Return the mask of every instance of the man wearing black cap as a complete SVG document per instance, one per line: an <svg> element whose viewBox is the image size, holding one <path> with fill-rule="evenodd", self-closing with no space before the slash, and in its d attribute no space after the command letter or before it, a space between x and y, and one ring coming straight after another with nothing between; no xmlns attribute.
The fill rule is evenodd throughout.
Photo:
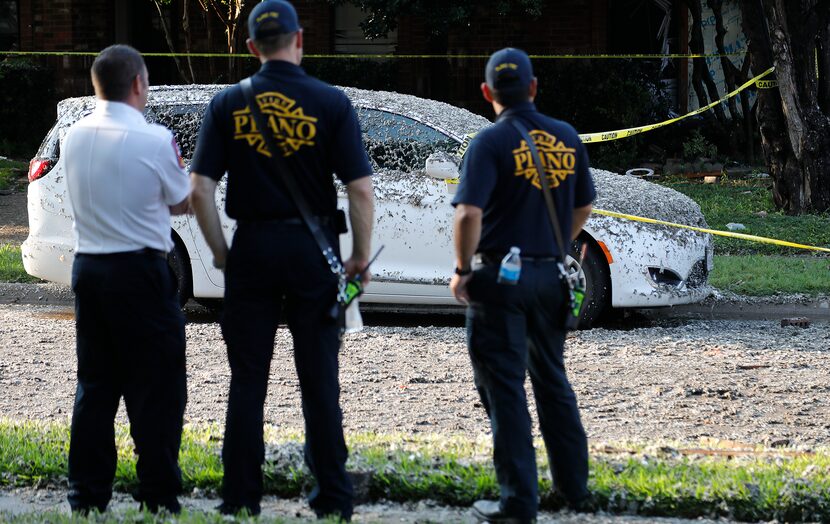
<svg viewBox="0 0 830 524"><path fill-rule="evenodd" d="M468 304L467 319L468 345L477 388L491 422L494 444L494 463L502 494L499 501L477 501L472 512L482 522L530 522L536 518L538 504L536 459L524 387L525 375L530 372L542 432L556 489L572 506L578 506L587 496L588 459L586 438L579 416L575 395L567 379L563 359L566 302L569 290L557 267L560 251L542 191L551 191L563 239L575 240L590 213L595 193L585 149L572 126L539 113L533 103L538 88L529 57L521 50L509 48L493 53L488 62L482 92L497 114L496 124L477 134L464 157L460 185L452 204L456 206L455 227L456 268L450 287L458 300ZM520 278L513 285L498 282L501 262L514 246L521 250ZM542 181L527 143L517 122L536 145L545 175Z"/></svg>
<svg viewBox="0 0 830 524"><path fill-rule="evenodd" d="M293 6L282 0L267 0L257 4L248 18L248 48L263 64L252 78L252 91L277 148L268 147L239 83L217 94L206 110L192 164L192 204L217 267L225 270L225 296L222 326L232 372L223 453L224 475L222 513L259 513L263 486L261 466L264 460L263 410L276 329L283 313L294 340L294 358L299 380L306 427L305 460L318 481L308 500L318 516L335 515L347 521L352 515L353 488L345 469L347 455L339 404L338 359L341 327L329 315L338 290L338 277L321 252L285 182L288 175L296 181L314 221L334 250L338 250L336 195L332 173L346 186L353 237L351 257L342 264L350 278L360 273L363 284L369 281L367 266L373 217L371 171L355 112L343 92L306 75L300 67L303 37ZM217 181L228 171L226 213L238 222L229 251L214 199Z"/></svg>

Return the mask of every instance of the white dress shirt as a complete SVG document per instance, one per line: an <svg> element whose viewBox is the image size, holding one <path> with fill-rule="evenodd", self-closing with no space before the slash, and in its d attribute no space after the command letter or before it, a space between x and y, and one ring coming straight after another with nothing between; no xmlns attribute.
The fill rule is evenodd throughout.
<svg viewBox="0 0 830 524"><path fill-rule="evenodd" d="M76 235L76 253L103 254L132 251L148 248L169 252L173 247L169 207L185 200L189 191L189 183L173 134L163 126L147 123L142 113L127 104L98 99L93 113L72 125L63 145L61 155L65 168L70 203L74 217L73 229Z"/></svg>

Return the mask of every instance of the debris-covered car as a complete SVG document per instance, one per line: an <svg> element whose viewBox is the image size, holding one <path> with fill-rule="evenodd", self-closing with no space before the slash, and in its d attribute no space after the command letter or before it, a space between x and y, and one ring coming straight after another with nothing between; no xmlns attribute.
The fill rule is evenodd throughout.
<svg viewBox="0 0 830 524"><path fill-rule="evenodd" d="M453 265L451 196L454 192L458 159L466 137L491 123L487 119L451 105L401 94L343 88L358 112L368 152L375 170L376 222L373 244L387 246L373 267L374 278L362 302L430 308L456 304L447 287ZM712 264L711 237L694 232L593 215L581 235L589 249L581 266L571 259L572 269L580 272L589 287L583 312L583 326L595 321L607 308L648 307L688 303L703 299L707 293L707 276ZM24 266L29 274L50 281L69 283L74 243L61 154L61 143L70 125L93 110L95 97L80 97L59 102L57 120L30 165L28 199L30 233L22 248ZM698 204L675 191L633 177L593 170L598 196L594 207L697 226L706 226ZM223 296L223 274L212 267L210 252L193 216L173 217L171 232L176 244L168 259L178 279L178 290L182 305L188 298L211 299ZM152 87L146 113L147 118L173 129L186 162L192 154L206 102L224 86L191 85ZM230 242L235 222L223 215L223 227ZM221 181L217 193L220 209L224 209L225 179ZM340 207L348 206L341 186ZM341 242L347 250L351 241Z"/></svg>

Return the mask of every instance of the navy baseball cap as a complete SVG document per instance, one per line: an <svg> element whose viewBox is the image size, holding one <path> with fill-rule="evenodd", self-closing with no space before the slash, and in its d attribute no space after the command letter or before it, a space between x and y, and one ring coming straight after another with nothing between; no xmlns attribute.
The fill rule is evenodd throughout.
<svg viewBox="0 0 830 524"><path fill-rule="evenodd" d="M256 40L277 35L297 32L300 28L296 11L292 5L288 2L283 0L265 0L255 6L250 14L248 20L248 25L249 35L251 39Z"/></svg>
<svg viewBox="0 0 830 524"><path fill-rule="evenodd" d="M534 77L532 65L529 57L524 51L514 48L505 48L492 54L485 68L485 79L489 87L499 92L510 92L528 88Z"/></svg>

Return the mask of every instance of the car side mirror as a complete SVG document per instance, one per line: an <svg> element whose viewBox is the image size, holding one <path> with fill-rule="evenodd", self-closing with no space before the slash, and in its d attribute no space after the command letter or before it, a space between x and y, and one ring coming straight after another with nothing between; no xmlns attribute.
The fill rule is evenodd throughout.
<svg viewBox="0 0 830 524"><path fill-rule="evenodd" d="M441 180L455 179L459 176L458 166L447 153L437 152L430 155L427 159L425 165L425 171L428 176Z"/></svg>

